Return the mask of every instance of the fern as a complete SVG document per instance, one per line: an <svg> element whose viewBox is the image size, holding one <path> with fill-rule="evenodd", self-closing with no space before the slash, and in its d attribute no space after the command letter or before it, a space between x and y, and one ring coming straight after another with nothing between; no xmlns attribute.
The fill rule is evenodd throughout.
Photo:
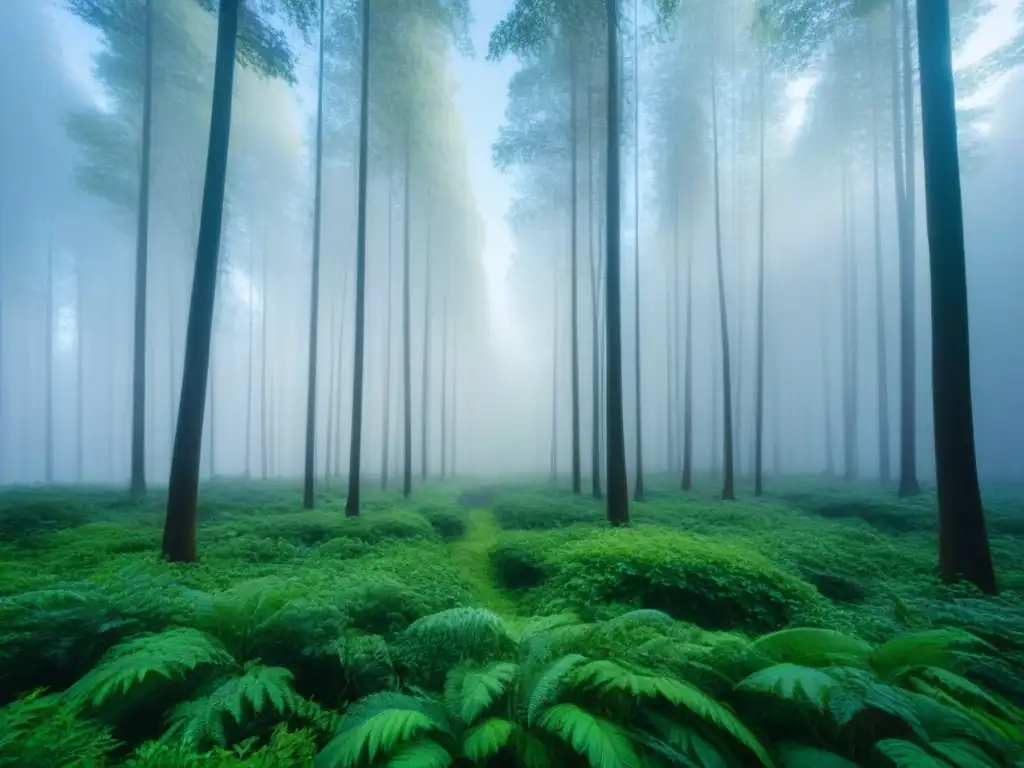
<svg viewBox="0 0 1024 768"><path fill-rule="evenodd" d="M666 757L700 768L727 768L728 762L720 750L692 727L678 723L655 712L650 712L645 716L659 736L656 742L646 741L643 742Z"/></svg>
<svg viewBox="0 0 1024 768"><path fill-rule="evenodd" d="M808 702L821 712L825 710L830 695L838 689L839 683L831 676L822 670L783 662L755 673L746 678L737 685L737 689L774 694L782 699Z"/></svg>
<svg viewBox="0 0 1024 768"><path fill-rule="evenodd" d="M248 666L243 674L222 680L211 694L200 699L180 705L172 712L169 729L164 738L178 738L183 745L194 749L208 742L213 742L225 747L228 742L224 725L228 717L237 725L243 725L250 712L257 716L270 708L280 715L298 712L304 702L292 688L292 673L281 667L267 667L254 664Z"/></svg>
<svg viewBox="0 0 1024 768"><path fill-rule="evenodd" d="M582 664L588 662L587 657L579 654L569 654L559 659L547 667L525 691L526 720L528 725L532 725L537 719L543 709L556 701L562 689L567 683L569 677L573 670Z"/></svg>
<svg viewBox="0 0 1024 768"><path fill-rule="evenodd" d="M866 662L871 650L871 645L858 638L828 629L812 628L794 628L783 630L760 637L752 645L753 649L779 662L787 662L804 666L819 667L837 664L856 666Z"/></svg>
<svg viewBox="0 0 1024 768"><path fill-rule="evenodd" d="M508 720L497 718L490 718L467 731L463 738L462 751L465 757L475 762L482 761L496 754L507 745L516 729L516 725Z"/></svg>
<svg viewBox="0 0 1024 768"><path fill-rule="evenodd" d="M907 667L925 666L953 669L957 666L959 653L981 650L995 651L990 645L974 635L960 630L950 629L934 629L897 636L878 647L870 656L870 665L881 678L891 678Z"/></svg>
<svg viewBox="0 0 1024 768"><path fill-rule="evenodd" d="M799 744L784 744L778 745L778 751L781 762L782 768L859 768L858 764L834 753L813 747Z"/></svg>
<svg viewBox="0 0 1024 768"><path fill-rule="evenodd" d="M0 765L4 768L53 768L58 765L64 768L91 768L102 764L105 757L118 747L118 743L103 726L82 717L80 712L56 694L46 695L39 689L0 709Z"/></svg>
<svg viewBox="0 0 1024 768"><path fill-rule="evenodd" d="M570 744L574 751L586 757L592 768L639 768L640 760L624 730L615 724L591 714L574 704L562 703L547 710L538 722L539 726Z"/></svg>
<svg viewBox="0 0 1024 768"><path fill-rule="evenodd" d="M408 745L395 754L386 764L388 768L446 768L454 763L454 757L443 747L436 742L429 740L423 740Z"/></svg>
<svg viewBox="0 0 1024 768"><path fill-rule="evenodd" d="M170 680L181 678L198 669L225 667L234 664L234 660L216 640L197 630L188 628L174 628L158 634L144 635L127 640L108 651L94 668L65 692L71 703L100 707L112 699L125 696L132 689L147 681L159 678Z"/></svg>
<svg viewBox="0 0 1024 768"><path fill-rule="evenodd" d="M931 755L923 748L912 742L895 739L889 739L878 742L876 748L898 768L955 768L957 767L938 757Z"/></svg>
<svg viewBox="0 0 1024 768"><path fill-rule="evenodd" d="M449 675L451 692L445 697L454 704L453 709L464 724L471 724L486 711L498 697L504 694L509 684L519 673L518 665L506 662L499 662L482 671L467 671L459 675Z"/></svg>

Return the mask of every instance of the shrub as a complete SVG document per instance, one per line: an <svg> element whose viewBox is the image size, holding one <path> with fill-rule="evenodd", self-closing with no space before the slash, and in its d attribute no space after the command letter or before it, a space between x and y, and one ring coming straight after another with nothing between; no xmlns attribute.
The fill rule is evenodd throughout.
<svg viewBox="0 0 1024 768"><path fill-rule="evenodd" d="M499 543L490 553L490 560L498 585L504 588L513 590L530 589L542 585L550 575L551 569L547 563L537 536L529 538L509 538Z"/></svg>
<svg viewBox="0 0 1024 768"><path fill-rule="evenodd" d="M518 494L499 501L493 508L493 515L503 529L536 530L554 529L582 523L601 524L605 518L603 506L597 502L567 493L551 492L543 494Z"/></svg>
<svg viewBox="0 0 1024 768"><path fill-rule="evenodd" d="M621 604L664 611L674 617L711 629L771 630L786 625L796 613L825 603L814 587L781 570L753 551L716 541L655 528L600 531L552 551L548 560L557 570L545 588L554 603L567 602L565 607L592 615L603 605Z"/></svg>
<svg viewBox="0 0 1024 768"><path fill-rule="evenodd" d="M426 506L418 509L417 512L426 518L438 536L447 541L455 540L466 534L466 523L463 517L457 512L449 508L437 506Z"/></svg>
<svg viewBox="0 0 1024 768"><path fill-rule="evenodd" d="M309 547L339 537L357 540L369 544L375 544L390 540L413 539L435 539L436 535L431 525L424 517L411 513L399 511L377 512L354 518L345 517L341 511L326 510L277 515L261 518L248 518L242 526L236 523L225 525L219 533L223 535L239 535L244 532L261 538L285 540L299 546Z"/></svg>

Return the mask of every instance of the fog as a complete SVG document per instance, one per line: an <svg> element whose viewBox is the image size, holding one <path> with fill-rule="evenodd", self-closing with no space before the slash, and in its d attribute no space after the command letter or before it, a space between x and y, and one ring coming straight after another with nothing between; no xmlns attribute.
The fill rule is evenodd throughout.
<svg viewBox="0 0 1024 768"><path fill-rule="evenodd" d="M765 133L765 465L768 475L838 472L874 479L880 471L874 148L878 152L879 238L891 473L897 478L900 452L900 293L888 12L861 20L799 62L778 52L766 54L764 90L759 87L761 45L749 4L735 0L663 23L642 3L636 60L632 2L622 8L622 317L624 418L630 479L636 472L637 402L641 403L644 470L678 473L682 460L687 297L692 295L693 459L697 473L720 470L722 415L713 150L718 149L721 245L729 329L737 472L753 473L755 434L761 99ZM396 32L383 9L371 28L389 31L371 54L366 269L366 353L362 440L364 477L400 479L405 424L402 340L403 240L409 239L410 392L413 475L548 475L569 478L572 455L570 83L561 40L528 54L487 61L488 41L513 0L469 4L474 18L437 22L426 15ZM131 468L133 347L143 59L138 27L99 29L72 11L89 3L3 0L0 11L0 483L128 483ZM314 230L318 40L275 17L270 22L295 55L294 81L237 65L201 467L204 476L300 477L304 466ZM1020 4L1014 0L953 2L978 468L985 483L1024 480L1024 324L1021 198L1024 194L1024 80L1019 76ZM210 126L217 19L193 0L157 0L145 346L145 471L151 485L166 485L179 403ZM353 393L360 65L357 3L327 2L316 438L317 475L332 482L347 475ZM579 422L583 477L590 477L593 436L605 443L603 399L594 431L594 370L605 395L605 319L602 281L594 321L593 278L603 263L607 80L600 77L607 52L597 32L577 73L577 200ZM933 478L929 262L918 92L915 86L914 154L915 414L917 473L924 484ZM711 130L712 65L719 131Z"/></svg>

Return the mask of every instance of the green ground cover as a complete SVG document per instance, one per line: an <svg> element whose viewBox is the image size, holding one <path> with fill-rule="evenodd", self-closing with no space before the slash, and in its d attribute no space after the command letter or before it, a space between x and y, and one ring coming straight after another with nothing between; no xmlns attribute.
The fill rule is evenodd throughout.
<svg viewBox="0 0 1024 768"><path fill-rule="evenodd" d="M992 546L1004 593L993 599L937 579L934 501L929 495L902 502L873 487L792 478L764 499L721 503L708 486L683 497L670 479L654 478L629 530L607 528L601 503L535 482L440 484L417 490L413 499L371 493L360 519L344 519L342 489L321 491L315 512L301 511L297 486L216 482L202 490L199 564L171 565L158 561L163 500L128 505L121 492L102 489L21 489L0 493L0 766L52 768L59 766L450 766L852 766L1024 766L1024 489L998 489L987 493Z"/></svg>

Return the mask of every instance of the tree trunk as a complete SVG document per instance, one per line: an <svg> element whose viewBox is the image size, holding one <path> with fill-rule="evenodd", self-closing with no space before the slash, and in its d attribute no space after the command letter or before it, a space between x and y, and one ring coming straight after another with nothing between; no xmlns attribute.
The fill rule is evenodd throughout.
<svg viewBox="0 0 1024 768"><path fill-rule="evenodd" d="M856 260L853 241L854 219L852 208L852 195L849 178L850 168L844 158L842 168L842 240L841 257L842 281L843 377L843 400L844 476L848 481L858 477L857 407L858 391L857 349L858 345Z"/></svg>
<svg viewBox="0 0 1024 768"><path fill-rule="evenodd" d="M678 330L677 326L678 312L679 260L680 256L679 241L679 217L678 206L674 206L672 248L671 252L672 268L665 277L666 348L665 353L666 387L666 446L667 470L670 474L676 470L676 438L674 431L676 420L677 394L677 362Z"/></svg>
<svg viewBox="0 0 1024 768"><path fill-rule="evenodd" d="M821 327L821 349L822 371L823 394L825 425L825 474L829 477L835 477L834 438L832 420L831 387L831 366L828 351L829 346L827 314L823 309Z"/></svg>
<svg viewBox="0 0 1024 768"><path fill-rule="evenodd" d="M142 128L142 150L137 217L134 312L132 419L132 434L130 496L138 500L146 493L145 463L146 331L150 175L152 147L154 52L153 48L154 0L145 0L144 77Z"/></svg>
<svg viewBox="0 0 1024 768"><path fill-rule="evenodd" d="M894 147L900 147L902 140L902 152L894 150L895 173L897 192L897 213L900 243L899 273L900 295L900 364L901 374L900 477L898 495L906 498L920 493L916 470L916 405L915 254L914 104L908 0L903 0L897 7L897 0L893 0L892 25L893 61ZM902 79L900 75L900 47L898 43L898 15L903 10ZM903 116L903 138L900 137L900 112ZM899 102L902 95L902 110Z"/></svg>
<svg viewBox="0 0 1024 768"><path fill-rule="evenodd" d="M215 429L216 403L216 366L217 358L212 354L215 350L216 336L215 338L216 329L215 326L212 330L211 345L211 355L208 378L209 400L208 406L209 410L209 441L208 462L209 476L211 480L215 477L216 437Z"/></svg>
<svg viewBox="0 0 1024 768"><path fill-rule="evenodd" d="M693 338L692 329L693 283L692 269L693 259L692 232L691 228L687 248L687 270L686 274L687 288L685 321L686 325L685 334L685 356L683 414L683 448L682 491L692 491L693 435L692 383L693 370L692 361Z"/></svg>
<svg viewBox="0 0 1024 768"><path fill-rule="evenodd" d="M588 68L587 89L587 104L588 196L588 236L589 264L591 283L592 366L591 461L591 493L593 498L602 499L600 464L600 384L599 289L599 276L603 270L597 263L598 258L603 259L604 255L594 226L600 227L601 219L595 220L593 141L593 116L592 102L593 89Z"/></svg>
<svg viewBox="0 0 1024 768"><path fill-rule="evenodd" d="M581 494L580 388L579 371L578 287L578 112L578 82L575 50L570 37L570 89L571 93L570 116L570 138L571 172L570 186L571 274L570 278L571 298L571 377L572 399L572 489L575 494Z"/></svg>
<svg viewBox="0 0 1024 768"><path fill-rule="evenodd" d="M608 491L607 518L612 525L625 525L629 523L629 501L626 465L622 381L620 258L621 245L620 220L620 141L618 39L618 0L608 0L608 104L607 123L608 127L606 211L606 237L607 259L606 292L607 356L607 426L608 434L607 457Z"/></svg>
<svg viewBox="0 0 1024 768"><path fill-rule="evenodd" d="M367 221L368 138L370 23L370 0L362 0L362 27L361 44L362 52L361 75L359 154L358 209L356 263L356 297L352 412L349 463L348 492L345 511L346 516L358 516L360 511L361 463L365 344L365 303Z"/></svg>
<svg viewBox="0 0 1024 768"><path fill-rule="evenodd" d="M340 420L336 411L340 408L340 354L329 353L328 387L324 466L324 481L325 487L329 484L333 459L337 461L335 449L335 437L336 427L340 427ZM337 320L337 296L331 303L330 322L328 328L328 338L326 344L328 350L334 349L332 342L331 334L341 334Z"/></svg>
<svg viewBox="0 0 1024 768"><path fill-rule="evenodd" d="M891 481L890 435L889 416L888 366L884 292L882 233L880 207L880 167L876 49L873 34L870 54L872 103L872 134L873 214L875 265L876 351L878 406L879 474L880 481L887 486Z"/></svg>
<svg viewBox="0 0 1024 768"><path fill-rule="evenodd" d="M765 151L766 117L766 70L764 43L759 46L759 163L760 167L759 182L759 212L758 269L757 326L756 377L754 473L755 477L755 496L763 496L764 379L765 333L765 263L766 252L765 187L766 164Z"/></svg>
<svg viewBox="0 0 1024 768"><path fill-rule="evenodd" d="M239 0L221 0L218 27L213 97L202 210L188 324L180 403L172 457L166 517L162 547L163 555L173 562L191 562L197 559L196 542L197 504L200 456L211 340L228 155L239 6Z"/></svg>
<svg viewBox="0 0 1024 768"><path fill-rule="evenodd" d="M730 357L728 319L726 302L721 230L719 166L717 89L716 80L717 71L713 50L711 74L712 115L714 182L715 214L716 254L722 361L723 429L724 433L723 446L723 461L724 471L722 497L727 500L735 499L734 483L731 362Z"/></svg>
<svg viewBox="0 0 1024 768"><path fill-rule="evenodd" d="M315 162L315 188L313 246L308 360L303 507L308 510L315 508L315 454L316 432L319 298L322 204L322 169L324 90L324 54L325 0L321 0L320 5L317 116Z"/></svg>
<svg viewBox="0 0 1024 768"><path fill-rule="evenodd" d="M388 210L387 283L385 349L385 369L383 393L384 397L382 441L382 460L381 489L386 490L388 486L389 474L390 420L390 410L392 394L391 378L392 366L393 273L393 170L390 165L390 152L389 155L388 184Z"/></svg>
<svg viewBox="0 0 1024 768"><path fill-rule="evenodd" d="M458 370L457 362L458 344L458 326L456 325L453 329L452 384L451 447L451 475L454 479L457 474L456 466L457 454L456 444L457 436L457 416L456 412L458 403L457 396Z"/></svg>
<svg viewBox="0 0 1024 768"><path fill-rule="evenodd" d="M634 128L635 155L634 160L635 251L634 256L635 279L634 290L635 328L636 408L636 484L634 492L634 501L643 502L645 498L643 463L641 368L640 278L640 190L639 105L639 1L634 0Z"/></svg>
<svg viewBox="0 0 1024 768"><path fill-rule="evenodd" d="M428 213L427 222L426 249L424 269L425 291L423 334L422 381L421 394L421 482L426 482L428 473L428 464L429 400L430 356L431 322L431 296L432 282L431 278L432 224L432 213Z"/></svg>
<svg viewBox="0 0 1024 768"><path fill-rule="evenodd" d="M343 264L340 317L337 326L337 348L335 356L338 362L338 373L339 385L335 395L335 418L334 427L333 466L335 476L341 476L341 438L342 428L341 415L343 410L342 406L343 388L340 383L344 379L345 343L346 339L345 324L347 317L348 286L351 269L349 264Z"/></svg>
<svg viewBox="0 0 1024 768"><path fill-rule="evenodd" d="M971 388L967 282L948 0L919 1L917 11L922 96L923 136L927 222L930 251L934 421L939 514L939 558L941 575L948 581L964 577L988 595L997 593L997 584L988 541L976 463Z"/></svg>
<svg viewBox="0 0 1024 768"><path fill-rule="evenodd" d="M410 198L411 174L411 127L406 125L404 147L405 155L404 184L403 281L403 329L404 435L403 495L406 499L411 495L412 485L412 410L411 371L411 317L410 294L410 233L411 221Z"/></svg>

